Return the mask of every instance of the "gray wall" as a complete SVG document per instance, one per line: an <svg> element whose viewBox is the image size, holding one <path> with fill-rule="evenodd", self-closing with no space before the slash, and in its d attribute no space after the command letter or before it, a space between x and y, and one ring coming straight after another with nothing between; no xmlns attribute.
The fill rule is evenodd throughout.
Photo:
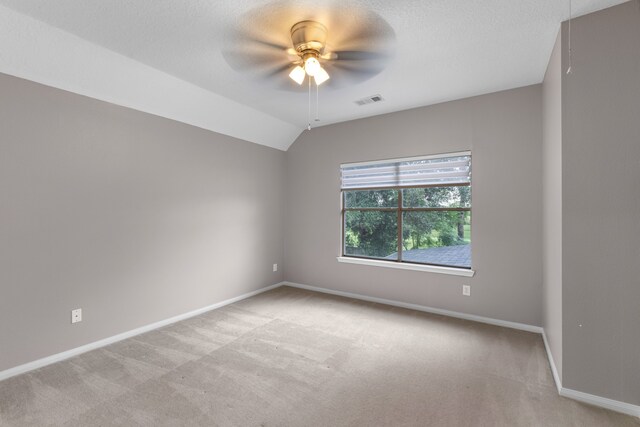
<svg viewBox="0 0 640 427"><path fill-rule="evenodd" d="M562 100L561 91L562 87L561 38L559 34L553 49L543 83L543 240L543 324L556 368L562 380L562 111Z"/></svg>
<svg viewBox="0 0 640 427"><path fill-rule="evenodd" d="M562 88L563 108L563 226L563 385L568 388L640 405L640 113L640 2L633 1L574 20L572 29L573 59L573 74L563 76ZM563 59L566 67L568 59L567 43L563 43ZM566 23L563 37L566 41Z"/></svg>
<svg viewBox="0 0 640 427"><path fill-rule="evenodd" d="M8 368L249 292L282 281L282 272L272 273L272 264L283 260L284 152L254 144L0 74L0 370ZM80 307L84 310L84 322L71 326L69 310Z"/></svg>
<svg viewBox="0 0 640 427"><path fill-rule="evenodd" d="M441 308L534 325L542 325L542 180L542 86L538 85L314 129L301 135L287 153L287 178L288 190L285 237L285 279L293 282ZM341 163L469 150L473 151L473 208L472 219L473 267L477 272L474 278L337 263L340 241L340 208L339 167ZM462 297L462 284L472 284L472 297Z"/></svg>

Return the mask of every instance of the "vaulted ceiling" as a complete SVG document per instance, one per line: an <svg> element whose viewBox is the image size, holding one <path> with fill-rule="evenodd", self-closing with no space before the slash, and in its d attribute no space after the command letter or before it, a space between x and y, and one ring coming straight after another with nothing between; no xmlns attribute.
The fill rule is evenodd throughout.
<svg viewBox="0 0 640 427"><path fill-rule="evenodd" d="M320 86L318 126L533 84L541 82L560 23L569 17L569 0L405 0L389 1L375 0L315 1L195 0L0 0L0 71L78 93L184 122L257 143L285 150L306 127L308 118L307 87L299 87L287 79L287 71L265 80L260 73L245 72L229 65L229 52L250 53L235 37L239 28L251 27L267 32L265 40L288 43L290 26L304 18L324 21L329 30L328 41L347 26L362 26L364 13L371 13L390 26L393 55L385 62L381 72L367 79L340 81L337 74L328 85ZM574 17L624 2L620 0L573 0ZM353 101L375 94L383 95L384 102L359 106Z"/></svg>

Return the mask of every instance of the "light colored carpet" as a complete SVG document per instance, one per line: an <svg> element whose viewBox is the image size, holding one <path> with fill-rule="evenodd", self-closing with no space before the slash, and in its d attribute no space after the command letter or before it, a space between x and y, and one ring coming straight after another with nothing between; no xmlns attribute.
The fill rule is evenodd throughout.
<svg viewBox="0 0 640 427"><path fill-rule="evenodd" d="M284 287L205 314L2 382L0 386L0 425L5 426L50 425L87 426L166 426L607 426L640 426L637 419L582 404L557 396L540 335Z"/></svg>

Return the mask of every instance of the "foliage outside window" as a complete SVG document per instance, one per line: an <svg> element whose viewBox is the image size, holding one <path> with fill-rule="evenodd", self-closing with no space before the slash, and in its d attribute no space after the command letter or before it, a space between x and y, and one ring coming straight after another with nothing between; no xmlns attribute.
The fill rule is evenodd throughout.
<svg viewBox="0 0 640 427"><path fill-rule="evenodd" d="M471 207L470 156L450 155L391 163L377 163L372 166L343 168L343 205L342 214L343 256L379 259L392 261L466 268L471 268ZM345 187L365 186L369 184L384 185L380 187L352 188ZM392 186L392 183L409 184ZM392 179L385 175L395 175Z"/></svg>

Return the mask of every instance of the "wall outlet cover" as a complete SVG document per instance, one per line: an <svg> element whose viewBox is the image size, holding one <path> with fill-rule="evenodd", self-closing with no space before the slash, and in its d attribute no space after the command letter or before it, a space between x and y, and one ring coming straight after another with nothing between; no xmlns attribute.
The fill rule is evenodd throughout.
<svg viewBox="0 0 640 427"><path fill-rule="evenodd" d="M277 272L278 268L278 264L273 264L273 272Z"/></svg>
<svg viewBox="0 0 640 427"><path fill-rule="evenodd" d="M463 285L463 295L466 296L470 296L471 292L471 288L470 285Z"/></svg>
<svg viewBox="0 0 640 427"><path fill-rule="evenodd" d="M82 309L75 309L71 311L71 323L77 323L82 321Z"/></svg>

